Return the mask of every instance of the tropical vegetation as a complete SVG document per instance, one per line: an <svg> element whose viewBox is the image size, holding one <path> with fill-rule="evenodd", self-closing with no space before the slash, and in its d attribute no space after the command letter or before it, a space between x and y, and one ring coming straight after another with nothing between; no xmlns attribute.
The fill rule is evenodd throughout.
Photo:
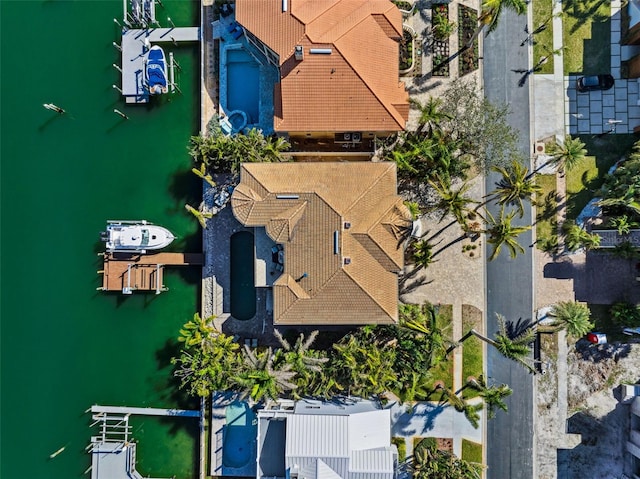
<svg viewBox="0 0 640 479"><path fill-rule="evenodd" d="M580 338L593 329L594 323L590 318L590 310L586 304L573 301L557 302L551 309L550 315L553 319L552 326L557 328L566 330L568 335L575 338Z"/></svg>
<svg viewBox="0 0 640 479"><path fill-rule="evenodd" d="M188 148L189 153L195 164L194 173L198 170L198 175L206 178L208 174L227 173L238 174L241 162L278 162L287 161L282 154L290 148L290 144L282 137L272 136L266 136L259 130L253 129L231 136L223 134L219 128L214 128L206 135L191 136Z"/></svg>
<svg viewBox="0 0 640 479"><path fill-rule="evenodd" d="M318 331L291 337L275 332L280 347L240 348L233 338L215 329L213 317L204 319L197 314L181 328L178 341L182 346L179 356L172 360L175 367L174 373L183 389L192 395L205 397L216 391L234 391L255 404L279 398L330 397L341 394L369 398L391 391L404 402L432 399L450 404L465 415L476 428L480 419L479 411L486 405L489 410L502 404L491 395L492 389L474 385L478 399L471 401L452 391L452 385L440 381L437 371L448 361L447 352L454 346L443 328L437 308L426 303L421 305L400 305L398 325L368 325L353 330L325 349L316 349L312 347L319 335ZM515 347L507 345L508 354L518 355L510 351ZM496 344L506 342L496 337Z"/></svg>
<svg viewBox="0 0 640 479"><path fill-rule="evenodd" d="M439 450L436 442L434 438L423 438L414 448L413 456L409 465L410 471L414 479L481 479L482 464L472 463L457 457L450 451Z"/></svg>

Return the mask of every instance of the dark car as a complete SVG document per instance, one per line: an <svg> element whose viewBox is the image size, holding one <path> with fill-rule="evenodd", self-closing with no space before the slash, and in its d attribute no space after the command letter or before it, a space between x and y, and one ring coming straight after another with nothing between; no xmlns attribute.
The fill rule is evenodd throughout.
<svg viewBox="0 0 640 479"><path fill-rule="evenodd" d="M577 78L577 90L580 92L584 92L596 90L608 90L613 87L615 82L613 76L609 74L602 74L604 75L585 76Z"/></svg>

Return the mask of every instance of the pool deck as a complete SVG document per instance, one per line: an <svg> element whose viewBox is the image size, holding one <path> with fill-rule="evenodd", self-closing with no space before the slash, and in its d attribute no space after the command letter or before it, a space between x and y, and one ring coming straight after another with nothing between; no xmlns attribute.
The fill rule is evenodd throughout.
<svg viewBox="0 0 640 479"><path fill-rule="evenodd" d="M234 38L233 34L228 31L229 26L236 20L233 14L226 17L221 17L216 25L215 33L218 37L221 50L244 48L251 55L259 66L259 122L247 126L260 129L267 135L273 134L274 102L274 86L279 80L278 69L267 62L260 53L246 39L244 35L238 38ZM228 114L226 102L226 74L227 68L225 63L226 55L221 51L219 62L219 75L220 79L219 90L219 112L222 117Z"/></svg>
<svg viewBox="0 0 640 479"><path fill-rule="evenodd" d="M256 465L255 460L240 468L230 468L223 465L223 452L224 430L226 423L226 408L231 404L238 401L238 396L231 393L215 393L212 399L212 403L210 426L210 444L211 442L210 452L209 473L213 476L255 477L256 473Z"/></svg>

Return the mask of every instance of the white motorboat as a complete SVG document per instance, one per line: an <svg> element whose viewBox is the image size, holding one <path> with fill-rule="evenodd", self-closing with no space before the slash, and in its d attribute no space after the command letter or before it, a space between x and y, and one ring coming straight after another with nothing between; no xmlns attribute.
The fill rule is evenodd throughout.
<svg viewBox="0 0 640 479"><path fill-rule="evenodd" d="M107 252L138 252L144 254L148 250L159 250L169 245L176 238L171 232L162 226L155 225L144 220L136 221L120 221L108 220L106 231L102 232L101 238L106 244L106 248Z"/></svg>

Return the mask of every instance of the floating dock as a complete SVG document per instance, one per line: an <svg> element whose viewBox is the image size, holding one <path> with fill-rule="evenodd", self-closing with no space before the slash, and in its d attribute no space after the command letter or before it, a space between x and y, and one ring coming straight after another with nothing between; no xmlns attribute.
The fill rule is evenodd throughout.
<svg viewBox="0 0 640 479"><path fill-rule="evenodd" d="M99 271L103 276L103 285L97 289L104 291L120 291L124 294L131 294L136 291L161 293L168 290L163 281L164 266L202 266L204 259L203 254L191 253L178 253L164 252L153 254L127 253L104 253L104 263L103 270Z"/></svg>
<svg viewBox="0 0 640 479"><path fill-rule="evenodd" d="M126 103L148 103L150 95L145 80L145 63L146 53L153 44L167 42L171 43L200 41L200 27L177 27L176 28L136 29L130 29L123 32L120 46L121 52L121 85L120 90L125 99ZM174 61L168 61L167 67L171 78L174 78ZM172 83L168 87L173 91L176 83Z"/></svg>
<svg viewBox="0 0 640 479"><path fill-rule="evenodd" d="M118 414L129 415L133 414L136 415L164 416L198 417L200 416L200 410L194 410L173 409L151 408L130 407L110 406L105 406L95 405L90 408L92 413Z"/></svg>
<svg viewBox="0 0 640 479"><path fill-rule="evenodd" d="M146 54L153 44L162 43L171 43L175 45L181 42L196 42L201 40L201 27L176 27L168 17L170 27L161 28L159 23L156 19L156 0L123 0L123 16L122 23L114 19L122 29L121 44L113 43L121 52L121 60L119 70L121 74L121 83L118 89L125 98L125 103L148 103L150 95L145 80L145 60ZM169 87L172 93L176 88L174 70L175 63L170 53L167 67L171 81ZM152 28L153 24L160 28Z"/></svg>
<svg viewBox="0 0 640 479"><path fill-rule="evenodd" d="M91 409L93 421L90 427L99 426L99 435L91 437L91 444L86 448L92 457L90 469L92 479L142 479L143 477L136 469L136 451L137 445L131 435L132 431L128 421L131 414L141 415L191 417L200 417L200 411L171 409L117 407L93 405Z"/></svg>

